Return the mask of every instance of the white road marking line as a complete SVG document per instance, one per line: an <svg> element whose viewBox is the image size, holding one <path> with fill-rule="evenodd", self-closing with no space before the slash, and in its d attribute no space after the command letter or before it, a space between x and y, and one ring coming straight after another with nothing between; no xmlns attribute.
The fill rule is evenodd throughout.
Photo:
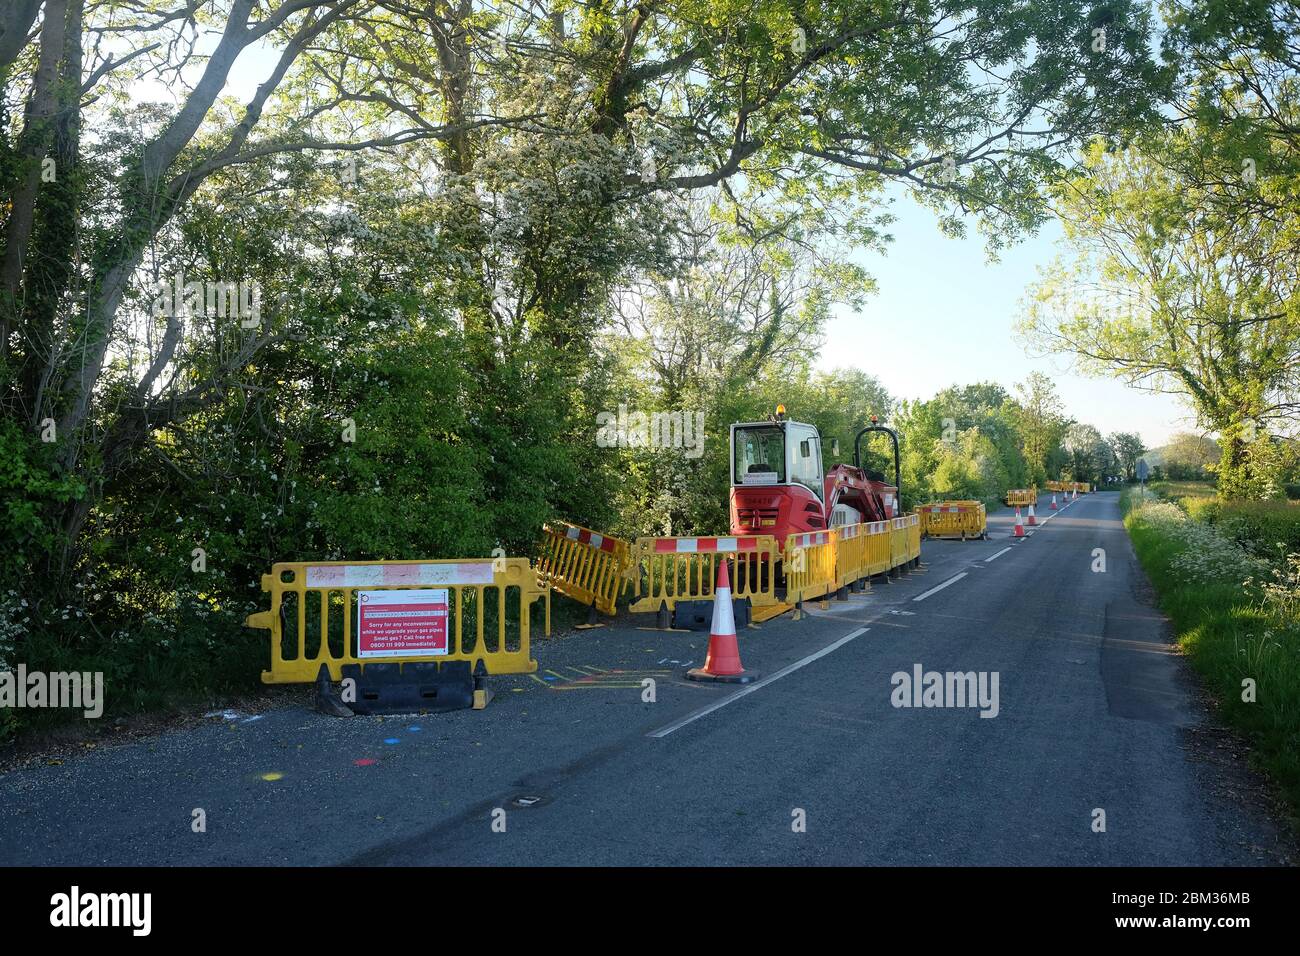
<svg viewBox="0 0 1300 956"><path fill-rule="evenodd" d="M928 590L917 596L912 599L915 602L921 601L967 576L968 572L963 571L935 587Z"/></svg>
<svg viewBox="0 0 1300 956"><path fill-rule="evenodd" d="M648 734L651 738L662 738L683 727L771 683L836 650L840 647L867 632L870 628L862 627L815 652L750 685L745 685L735 693Z"/></svg>
<svg viewBox="0 0 1300 956"><path fill-rule="evenodd" d="M985 564L992 561L1011 550L1011 546L1009 546L997 552L985 559Z"/></svg>

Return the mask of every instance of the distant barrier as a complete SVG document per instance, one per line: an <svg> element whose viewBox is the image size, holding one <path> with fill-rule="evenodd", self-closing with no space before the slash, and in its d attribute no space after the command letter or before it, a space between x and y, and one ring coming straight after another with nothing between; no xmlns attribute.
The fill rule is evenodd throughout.
<svg viewBox="0 0 1300 956"><path fill-rule="evenodd" d="M628 606L631 612L657 612L665 608L671 611L679 601L711 600L716 586L718 561L731 560L730 576L733 599L749 599L753 607L779 604L776 592L776 564L780 556L775 538L770 535L717 537L644 537L636 539L633 557L633 585L635 600Z"/></svg>
<svg viewBox="0 0 1300 956"><path fill-rule="evenodd" d="M1084 494L1091 492L1091 484L1087 482L1054 481L1048 480L1045 484L1047 490L1052 492L1063 493L1068 493L1074 491Z"/></svg>
<svg viewBox="0 0 1300 956"><path fill-rule="evenodd" d="M559 592L585 605L594 606L606 615L615 615L619 597L624 587L630 585L633 568L631 549L627 542L564 522L552 522L545 526L536 569L546 583Z"/></svg>
<svg viewBox="0 0 1300 956"><path fill-rule="evenodd" d="M983 502L971 500L939 501L918 508L922 535L934 538L958 538L962 540L982 537L987 531L987 516Z"/></svg>
<svg viewBox="0 0 1300 956"><path fill-rule="evenodd" d="M1037 504L1037 488L1033 487L1028 489L1013 489L1008 491L1004 500L1008 506L1025 506Z"/></svg>
<svg viewBox="0 0 1300 956"><path fill-rule="evenodd" d="M270 630L271 667L261 675L265 684L314 682L323 663L334 681L342 680L341 668L348 664L468 661L476 672L481 664L487 675L536 672L538 663L530 657L530 612L533 603L549 593L526 557L432 561L296 562L276 563L262 579L262 590L271 594L271 609L249 615L246 626Z"/></svg>

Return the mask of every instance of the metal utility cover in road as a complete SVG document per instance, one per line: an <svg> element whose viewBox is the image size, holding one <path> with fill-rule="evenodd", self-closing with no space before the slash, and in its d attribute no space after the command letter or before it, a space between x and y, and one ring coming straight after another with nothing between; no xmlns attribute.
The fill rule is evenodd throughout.
<svg viewBox="0 0 1300 956"><path fill-rule="evenodd" d="M398 590L362 591L358 593L358 658L436 656L448 654L447 623L448 589L407 589Z"/></svg>

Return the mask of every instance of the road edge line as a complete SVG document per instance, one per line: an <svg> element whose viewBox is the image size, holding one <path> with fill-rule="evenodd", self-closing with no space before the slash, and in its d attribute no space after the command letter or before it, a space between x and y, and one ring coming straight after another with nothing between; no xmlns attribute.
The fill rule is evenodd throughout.
<svg viewBox="0 0 1300 956"><path fill-rule="evenodd" d="M829 654L870 630L870 627L861 627L815 652L782 668L774 673L751 684L730 695L647 734L647 737L660 739L703 717L772 683L814 661Z"/></svg>

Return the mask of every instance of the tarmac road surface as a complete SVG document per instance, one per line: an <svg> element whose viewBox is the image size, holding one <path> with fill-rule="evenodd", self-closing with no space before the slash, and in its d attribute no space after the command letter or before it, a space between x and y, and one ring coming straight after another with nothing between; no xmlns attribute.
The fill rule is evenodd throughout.
<svg viewBox="0 0 1300 956"><path fill-rule="evenodd" d="M1120 521L1115 493L1082 496L1017 542L1005 511L991 517L987 542L925 541L922 570L791 621L789 615L740 633L743 663L763 678L758 685L701 685L681 679L684 668L703 660L708 635L646 631L654 616L623 617L617 626L535 643L539 674L496 679L497 699L483 712L342 720L315 714L296 701L257 715L218 716L141 741L89 750L56 763L38 760L0 775L0 864L479 864L772 864L1233 865L1280 862L1286 854L1252 777L1225 748L1186 663L1173 649ZM894 706L925 701L894 675L913 675L974 672L986 695L957 706ZM655 681L655 703L641 700L646 679ZM201 808L207 832L191 827Z"/></svg>

